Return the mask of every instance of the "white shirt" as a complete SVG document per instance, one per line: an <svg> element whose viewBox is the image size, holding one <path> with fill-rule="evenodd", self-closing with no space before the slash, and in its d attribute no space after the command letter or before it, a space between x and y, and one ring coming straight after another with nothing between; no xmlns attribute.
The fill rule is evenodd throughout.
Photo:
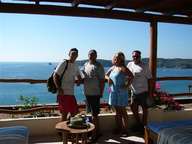
<svg viewBox="0 0 192 144"><path fill-rule="evenodd" d="M68 66L62 78L61 88L63 89L64 93L64 95L74 95L74 84L76 76L80 74L80 71L78 66L75 62L73 63L68 62ZM61 76L63 72L66 65L66 61L65 61L63 62L62 62L56 67L55 72L60 76Z"/></svg>
<svg viewBox="0 0 192 144"><path fill-rule="evenodd" d="M129 62L127 66L131 72L132 72L134 77L133 81L131 85L131 90L132 88L133 93L137 94L148 91L148 79L152 78L151 72L150 71L148 65L147 65L142 62L138 63L140 64L135 64L132 60L132 62Z"/></svg>
<svg viewBox="0 0 192 144"><path fill-rule="evenodd" d="M104 80L104 69L102 65L98 62L97 62L93 64L92 64L88 62L87 61L84 65L84 69L83 67L82 73L84 80L84 94L87 95L91 96L92 95L98 95L102 94L100 92L100 80Z"/></svg>

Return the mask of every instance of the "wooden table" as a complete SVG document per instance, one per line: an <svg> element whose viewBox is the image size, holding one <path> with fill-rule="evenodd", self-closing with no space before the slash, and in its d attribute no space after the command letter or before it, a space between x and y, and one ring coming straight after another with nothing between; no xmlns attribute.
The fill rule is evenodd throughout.
<svg viewBox="0 0 192 144"><path fill-rule="evenodd" d="M94 130L95 128L94 124L90 123L87 123L91 126L89 128L81 129L76 129L68 127L67 122L68 121L62 121L64 122L60 122L56 124L56 129L61 131L63 134L63 144L67 144L67 143L69 140L69 134L71 137L75 137L74 138L72 141L73 144L75 140L75 143L78 144L81 139L82 143L83 144L87 144L87 136L88 132L90 132Z"/></svg>

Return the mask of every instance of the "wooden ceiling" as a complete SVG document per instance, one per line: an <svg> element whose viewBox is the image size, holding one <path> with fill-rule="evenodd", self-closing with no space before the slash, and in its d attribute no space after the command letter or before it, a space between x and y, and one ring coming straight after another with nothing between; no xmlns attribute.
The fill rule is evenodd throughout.
<svg viewBox="0 0 192 144"><path fill-rule="evenodd" d="M13 13L36 14L56 15L65 16L69 16L92 17L101 18L118 19L126 20L141 21L148 22L155 21L160 22L173 23L192 24L192 0L0 0L0 13Z"/></svg>

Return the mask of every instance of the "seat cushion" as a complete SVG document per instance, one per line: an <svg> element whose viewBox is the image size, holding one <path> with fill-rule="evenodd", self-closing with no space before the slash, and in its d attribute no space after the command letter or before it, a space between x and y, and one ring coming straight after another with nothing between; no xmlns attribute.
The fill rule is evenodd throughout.
<svg viewBox="0 0 192 144"><path fill-rule="evenodd" d="M179 120L171 121L157 122L151 122L146 126L149 128L154 132L157 133L159 133L161 129L168 128L176 127L180 127L185 126L192 125L192 121L191 119L189 120Z"/></svg>
<svg viewBox="0 0 192 144"><path fill-rule="evenodd" d="M0 144L28 144L29 130L27 127L21 126L14 126L10 127L4 127L0 128Z"/></svg>

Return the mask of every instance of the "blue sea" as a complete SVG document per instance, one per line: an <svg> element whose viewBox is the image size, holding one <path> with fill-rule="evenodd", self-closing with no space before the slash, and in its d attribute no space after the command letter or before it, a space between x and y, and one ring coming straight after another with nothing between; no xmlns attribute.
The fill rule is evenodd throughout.
<svg viewBox="0 0 192 144"><path fill-rule="evenodd" d="M22 103L18 100L21 95L26 96L36 96L38 99L38 103L41 104L52 104L56 102L56 95L54 94L49 93L47 90L46 84L38 84L18 83L0 83L0 105L13 105L20 104ZM54 69L56 65L56 63L40 63L8 62L0 62L0 78L7 78L38 79L48 79L51 73ZM162 90L172 93L179 93L188 92L189 90L188 85L192 85L192 81L161 81L160 84ZM192 69L166 69L162 68L164 69L158 69L157 74L159 76L191 76L192 74ZM84 102L85 96L84 98L83 91L83 86L80 86L75 88L75 92L76 98L78 102ZM107 84L106 84L103 98L102 99L103 101L107 101L108 97Z"/></svg>

